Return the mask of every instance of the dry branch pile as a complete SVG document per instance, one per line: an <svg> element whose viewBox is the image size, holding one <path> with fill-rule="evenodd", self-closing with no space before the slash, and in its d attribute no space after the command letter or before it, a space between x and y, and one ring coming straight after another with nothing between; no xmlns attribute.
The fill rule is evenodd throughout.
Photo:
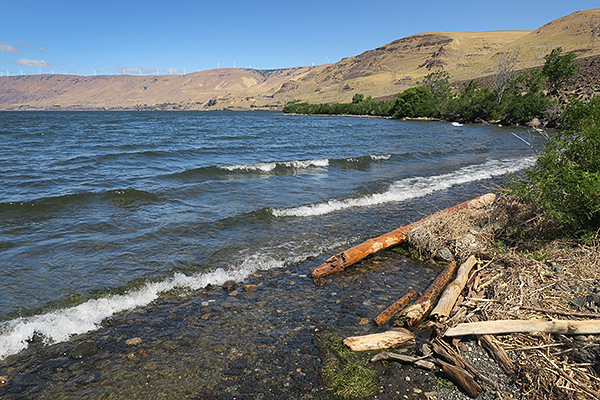
<svg viewBox="0 0 600 400"><path fill-rule="evenodd" d="M451 213L441 213L424 220L407 234L407 241L427 258L432 258L443 249L448 249L457 260L465 260L469 257L474 266L459 274L446 291L452 293L453 298L441 300L451 312L421 325L403 316L402 310L395 319L395 325L404 325L412 329L433 325L437 333L433 346L438 358L435 362L442 367L448 377L472 397L476 397L486 385L493 387L494 383L471 366L454 350L457 340L443 335L454 326L472 328L479 325L457 325L480 320L480 326L499 325L495 321L510 320L497 335L491 336L488 330L468 331L461 333L474 335L504 371L519 387L523 399L600 399L600 336L596 336L600 331L600 254L598 245L588 246L577 243L524 239L520 238L543 237L545 233L558 228L541 219L534 209L526 207L510 199L502 198L491 207L458 210ZM426 317L435 304L444 287L429 295L429 303L421 316ZM513 331L505 328L515 325ZM443 287L449 280L445 277Z"/></svg>

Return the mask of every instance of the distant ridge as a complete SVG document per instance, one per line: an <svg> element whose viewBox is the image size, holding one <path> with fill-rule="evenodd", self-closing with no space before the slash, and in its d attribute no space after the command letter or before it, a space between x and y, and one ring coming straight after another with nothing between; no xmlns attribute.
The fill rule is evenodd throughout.
<svg viewBox="0 0 600 400"><path fill-rule="evenodd" d="M85 76L63 75L35 75L0 77L0 110L139 109L198 110L225 109L264 109L281 108L287 101L296 100L315 102L348 102L356 92L375 97L392 96L416 84L431 71L443 70L449 73L452 81L461 81L483 77L492 74L500 58L506 54L517 54L517 69L526 69L543 64L543 56L558 46L582 59L600 55L600 8L573 13L550 22L533 31L447 32L426 32L402 38L355 56L347 57L334 64L263 71L250 69L216 69L181 75L140 76L124 75ZM589 68L600 68L596 63L587 63Z"/></svg>

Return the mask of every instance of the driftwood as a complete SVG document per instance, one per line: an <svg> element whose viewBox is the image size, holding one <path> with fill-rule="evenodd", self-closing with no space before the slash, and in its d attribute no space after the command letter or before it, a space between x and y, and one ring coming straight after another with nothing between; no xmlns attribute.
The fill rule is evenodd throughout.
<svg viewBox="0 0 600 400"><path fill-rule="evenodd" d="M404 309L396 318L394 324L398 326L406 326L413 328L417 326L433 307L436 300L453 275L456 269L456 263L454 260L442 271L434 281L418 299L412 304Z"/></svg>
<svg viewBox="0 0 600 400"><path fill-rule="evenodd" d="M385 332L359 336L349 337L343 340L344 345L348 346L352 351L362 351L401 347L407 347L415 345L415 335L406 329L395 329Z"/></svg>
<svg viewBox="0 0 600 400"><path fill-rule="evenodd" d="M432 342L432 346L435 353L441 356L458 367L467 371L476 376L480 380L485 382L491 386L495 386L495 382L485 376L472 366L465 360L460 355L460 354L444 341L439 339L437 339Z"/></svg>
<svg viewBox="0 0 600 400"><path fill-rule="evenodd" d="M479 337L479 341L483 348L485 348L488 352L494 359L507 376L512 376L515 371L515 367L513 362L508 356L505 350L494 341L494 337L491 335L483 335Z"/></svg>
<svg viewBox="0 0 600 400"><path fill-rule="evenodd" d="M414 357L406 355L394 353L386 352L382 352L372 357L370 361L373 362L386 360L393 361L398 361L404 363L412 364L416 367L429 370L433 370L435 368L435 364L429 361L427 361Z"/></svg>
<svg viewBox="0 0 600 400"><path fill-rule="evenodd" d="M521 333L533 333L542 332L556 334L586 335L587 334L600 334L600 320L594 320L583 321L563 320L543 321L541 320L499 320L495 321L489 321L466 323L462 323L446 331L445 336L454 337L452 336L498 334Z"/></svg>
<svg viewBox="0 0 600 400"><path fill-rule="evenodd" d="M418 225L424 222L427 219L423 219L409 225L402 227L378 237L366 241L356 246L346 250L329 258L321 265L315 268L311 272L311 276L316 278L339 272L363 259L368 256L397 245L405 241L407 233ZM489 193L441 211L433 215L438 215L456 210L468 208L475 209L481 208L495 201L495 194Z"/></svg>
<svg viewBox="0 0 600 400"><path fill-rule="evenodd" d="M380 326L386 323L391 319L394 314L400 310L418 294L418 291L412 290L394 303L376 317L374 320L378 326Z"/></svg>
<svg viewBox="0 0 600 400"><path fill-rule="evenodd" d="M472 255L459 267L455 280L448 285L441 296L436 307L432 310L431 314L432 318L441 321L445 321L449 316L459 296L466 284L469 277L470 272L477 261L475 257Z"/></svg>
<svg viewBox="0 0 600 400"><path fill-rule="evenodd" d="M465 392L469 397L474 398L478 397L481 392L482 392L482 388L474 379L468 372L461 368L452 365L444 363L442 368L447 377Z"/></svg>

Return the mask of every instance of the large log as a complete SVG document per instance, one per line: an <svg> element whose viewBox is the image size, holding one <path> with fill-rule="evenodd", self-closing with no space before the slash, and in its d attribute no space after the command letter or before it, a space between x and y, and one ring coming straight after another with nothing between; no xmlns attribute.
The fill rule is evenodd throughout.
<svg viewBox="0 0 600 400"><path fill-rule="evenodd" d="M477 261L475 257L472 255L459 267L455 280L448 285L442 294L438 303L431 313L432 318L443 322L448 318L459 296L466 284L469 277L470 272Z"/></svg>
<svg viewBox="0 0 600 400"><path fill-rule="evenodd" d="M366 241L356 246L346 250L329 258L321 265L315 268L311 272L311 276L316 278L342 271L346 268L360 261L368 256L397 245L405 241L407 233L427 219L426 218L406 226L402 227L378 237ZM495 194L489 193L476 198L462 203L434 214L435 216L461 209L478 209L495 202Z"/></svg>
<svg viewBox="0 0 600 400"><path fill-rule="evenodd" d="M401 298L391 305L374 319L378 326L380 326L386 323L391 319L393 315L405 306L411 300L419 293L415 290L411 290L410 292L406 294Z"/></svg>
<svg viewBox="0 0 600 400"><path fill-rule="evenodd" d="M400 326L408 326L410 329L416 327L427 315L434 306L437 299L456 271L457 265L455 261L453 261L442 271L434 281L415 302L407 307L398 314L393 325Z"/></svg>
<svg viewBox="0 0 600 400"><path fill-rule="evenodd" d="M405 329L396 329L385 332L359 336L349 337L343 340L344 345L348 346L352 351L362 351L401 347L408 347L415 344L415 336L409 331Z"/></svg>
<svg viewBox="0 0 600 400"><path fill-rule="evenodd" d="M446 331L445 336L449 337L471 335L487 335L518 333L535 333L542 332L556 334L585 335L600 334L600 320L575 321L569 320L555 320L551 321L533 320L498 320L496 321L488 321L465 323L460 324Z"/></svg>

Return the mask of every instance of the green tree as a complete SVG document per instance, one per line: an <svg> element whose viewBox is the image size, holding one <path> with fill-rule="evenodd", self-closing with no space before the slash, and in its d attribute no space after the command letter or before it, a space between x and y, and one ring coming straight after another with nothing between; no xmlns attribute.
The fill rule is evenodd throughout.
<svg viewBox="0 0 600 400"><path fill-rule="evenodd" d="M577 75L580 66L574 62L576 57L574 53L570 53L563 56L562 54L563 50L561 46L552 50L552 52L544 57L545 61L545 64L542 70L543 75L546 77L550 91L555 94L559 92L563 87L571 82L571 78Z"/></svg>
<svg viewBox="0 0 600 400"><path fill-rule="evenodd" d="M362 102L364 99L364 94L356 93L353 97L351 102L356 104Z"/></svg>
<svg viewBox="0 0 600 400"><path fill-rule="evenodd" d="M429 74L424 77L423 84L429 88L432 94L436 96L445 96L450 94L450 90L448 86L450 76L447 72L443 71L437 71Z"/></svg>
<svg viewBox="0 0 600 400"><path fill-rule="evenodd" d="M573 231L583 233L595 233L600 223L600 98L595 97L589 103L577 102L567 107L559 121L561 132L551 137L544 150L538 157L535 166L526 172L525 177L511 186L512 191L524 200L537 202L551 215Z"/></svg>

